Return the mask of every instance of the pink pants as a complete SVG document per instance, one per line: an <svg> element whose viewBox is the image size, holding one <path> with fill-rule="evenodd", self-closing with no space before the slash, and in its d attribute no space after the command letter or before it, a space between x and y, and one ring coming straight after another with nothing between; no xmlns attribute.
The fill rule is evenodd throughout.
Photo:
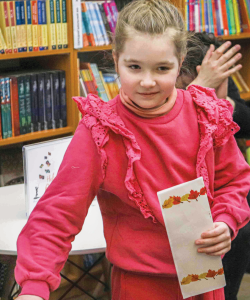
<svg viewBox="0 0 250 300"><path fill-rule="evenodd" d="M146 275L142 275L126 271L123 270L114 266L112 272L112 300L183 300L177 277L165 277ZM188 300L225 300L223 288L185 299Z"/></svg>

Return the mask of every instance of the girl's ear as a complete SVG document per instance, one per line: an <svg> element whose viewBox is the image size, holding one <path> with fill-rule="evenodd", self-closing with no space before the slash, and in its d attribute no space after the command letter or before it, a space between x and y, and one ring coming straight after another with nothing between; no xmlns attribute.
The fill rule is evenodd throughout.
<svg viewBox="0 0 250 300"><path fill-rule="evenodd" d="M113 59L114 60L116 73L118 74L118 58L116 53L113 49L112 53Z"/></svg>

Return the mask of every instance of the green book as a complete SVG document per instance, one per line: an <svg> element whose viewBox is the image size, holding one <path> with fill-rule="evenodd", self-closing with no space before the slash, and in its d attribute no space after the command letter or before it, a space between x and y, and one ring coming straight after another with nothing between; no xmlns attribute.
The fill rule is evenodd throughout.
<svg viewBox="0 0 250 300"><path fill-rule="evenodd" d="M232 34L236 34L236 29L235 18L234 13L233 2L232 0L228 0L229 9L230 19L231 26L232 30Z"/></svg>
<svg viewBox="0 0 250 300"><path fill-rule="evenodd" d="M5 89L4 82L4 78L0 78L0 92L1 104L1 108L2 126L2 138L4 139L8 138L8 124L7 119L6 104Z"/></svg>
<svg viewBox="0 0 250 300"><path fill-rule="evenodd" d="M32 132L31 127L31 103L30 86L30 75L26 75L25 77L24 75L24 80L25 98L25 112L27 128L27 133L28 133Z"/></svg>
<svg viewBox="0 0 250 300"><path fill-rule="evenodd" d="M4 78L5 98L6 112L7 125L8 137L12 137L12 128L11 111L11 107L10 90L10 78L6 77L7 78Z"/></svg>
<svg viewBox="0 0 250 300"><path fill-rule="evenodd" d="M27 125L26 116L25 97L25 76L19 76L17 77L18 81L18 94L19 110L20 128L20 134L26 134L27 132Z"/></svg>

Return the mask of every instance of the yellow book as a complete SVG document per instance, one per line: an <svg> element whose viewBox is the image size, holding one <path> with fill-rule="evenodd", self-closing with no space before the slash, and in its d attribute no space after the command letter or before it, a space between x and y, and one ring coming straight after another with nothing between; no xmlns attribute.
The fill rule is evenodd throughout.
<svg viewBox="0 0 250 300"><path fill-rule="evenodd" d="M56 26L56 33L57 47L58 49L62 49L62 25L61 23L60 0L55 0L54 5L55 12L56 18L55 16Z"/></svg>
<svg viewBox="0 0 250 300"><path fill-rule="evenodd" d="M235 75L236 77L241 86L242 86L243 92L249 92L250 90L248 86L245 81L238 70L237 72L236 70Z"/></svg>
<svg viewBox="0 0 250 300"><path fill-rule="evenodd" d="M27 30L26 26L25 9L24 1L19 1L20 5L20 9L21 25L21 43L23 52L27 52Z"/></svg>
<svg viewBox="0 0 250 300"><path fill-rule="evenodd" d="M41 10L42 26L42 42L43 50L48 50L48 32L47 25L46 8L46 0L42 0L41 3Z"/></svg>
<svg viewBox="0 0 250 300"><path fill-rule="evenodd" d="M99 71L99 74L105 90L109 100L113 99L111 97L111 95L109 89L106 82L104 80L103 75L101 71Z"/></svg>
<svg viewBox="0 0 250 300"><path fill-rule="evenodd" d="M88 81L87 73L86 75L86 70L80 70L80 72L85 83L86 82Z"/></svg>
<svg viewBox="0 0 250 300"><path fill-rule="evenodd" d="M1 29L0 30L0 54L4 54L6 50L6 46L3 35Z"/></svg>
<svg viewBox="0 0 250 300"><path fill-rule="evenodd" d="M7 1L3 1L1 2L0 3L0 28L2 31L3 36L7 47L6 52L7 53L12 53L12 47L11 34L11 30L9 18L8 14Z"/></svg>
<svg viewBox="0 0 250 300"><path fill-rule="evenodd" d="M236 32L236 33L240 33L241 32L240 23L239 9L238 7L237 0L233 0L232 3L233 1L233 9L235 18Z"/></svg>
<svg viewBox="0 0 250 300"><path fill-rule="evenodd" d="M27 43L27 48L29 52L33 51L33 47L32 30L32 20L31 5L31 1L26 1L24 2L25 6L25 19L26 25Z"/></svg>
<svg viewBox="0 0 250 300"><path fill-rule="evenodd" d="M38 15L37 2L36 0L32 0L31 2L31 6L32 24L32 35L33 47L33 51L39 51L39 46L38 29Z"/></svg>
<svg viewBox="0 0 250 300"><path fill-rule="evenodd" d="M17 53L18 51L17 36L16 31L15 14L15 5L14 1L8 1L7 4L8 10L8 14L10 22L10 26L12 42L12 48L14 53Z"/></svg>
<svg viewBox="0 0 250 300"><path fill-rule="evenodd" d="M240 93L243 92L243 89L235 75L236 74L232 74L231 76Z"/></svg>
<svg viewBox="0 0 250 300"><path fill-rule="evenodd" d="M54 0L47 0L46 5L47 15L48 33L48 40L49 48L50 50L54 50L57 48L56 45L56 28L55 19Z"/></svg>
<svg viewBox="0 0 250 300"><path fill-rule="evenodd" d="M67 19L67 13L66 0L60 0L60 5L61 17L62 35L62 42L63 48L68 48L68 36Z"/></svg>

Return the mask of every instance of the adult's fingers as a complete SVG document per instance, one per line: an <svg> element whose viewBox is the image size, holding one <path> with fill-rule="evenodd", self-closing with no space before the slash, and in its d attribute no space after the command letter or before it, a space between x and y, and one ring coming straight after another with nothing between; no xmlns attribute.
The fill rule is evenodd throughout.
<svg viewBox="0 0 250 300"><path fill-rule="evenodd" d="M224 43L213 52L212 55L211 59L214 60L218 60L231 45L231 43L232 42L228 41Z"/></svg>

